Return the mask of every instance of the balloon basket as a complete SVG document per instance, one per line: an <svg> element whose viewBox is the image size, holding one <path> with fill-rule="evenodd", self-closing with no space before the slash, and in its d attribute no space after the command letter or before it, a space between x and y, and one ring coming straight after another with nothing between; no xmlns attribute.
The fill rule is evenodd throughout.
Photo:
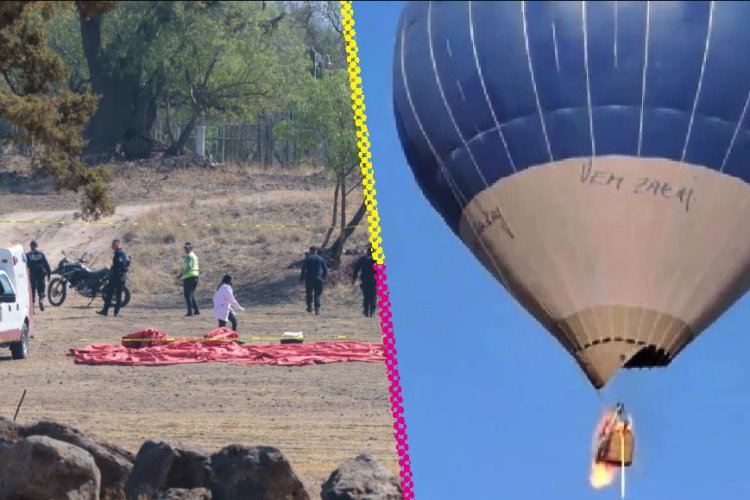
<svg viewBox="0 0 750 500"><path fill-rule="evenodd" d="M634 439L632 431L628 428L611 433L600 449L596 461L616 467L628 467L632 464L634 444Z"/></svg>

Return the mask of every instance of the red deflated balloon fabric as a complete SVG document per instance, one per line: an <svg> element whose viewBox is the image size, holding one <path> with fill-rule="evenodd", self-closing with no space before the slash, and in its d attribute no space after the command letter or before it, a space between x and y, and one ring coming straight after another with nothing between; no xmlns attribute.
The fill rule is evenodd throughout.
<svg viewBox="0 0 750 500"><path fill-rule="evenodd" d="M318 342L298 344L276 344L242 345L237 340L238 334L227 328L217 328L205 334L202 338L180 339L171 339L168 335L153 328L123 336L122 345L110 344L92 344L86 347L69 349L76 364L140 366L154 366L190 363L217 362L231 362L246 365L268 364L282 366L298 366L339 362L385 362L382 344L355 342Z"/></svg>

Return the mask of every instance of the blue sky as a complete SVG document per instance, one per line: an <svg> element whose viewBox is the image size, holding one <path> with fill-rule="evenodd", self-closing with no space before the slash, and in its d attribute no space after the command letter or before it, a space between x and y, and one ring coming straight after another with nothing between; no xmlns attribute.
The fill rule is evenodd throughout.
<svg viewBox="0 0 750 500"><path fill-rule="evenodd" d="M622 399L633 413L637 440L635 462L628 474L628 498L643 500L750 500L750 484L746 450L750 447L748 367L748 299L741 300L665 369L623 372L600 395L590 385L571 357L534 319L515 303L448 228L423 197L403 156L392 115L391 70L396 28L403 2L353 2L371 142L398 353L416 498L423 499L619 499L619 487L594 492L588 485L591 433L604 407Z"/></svg>

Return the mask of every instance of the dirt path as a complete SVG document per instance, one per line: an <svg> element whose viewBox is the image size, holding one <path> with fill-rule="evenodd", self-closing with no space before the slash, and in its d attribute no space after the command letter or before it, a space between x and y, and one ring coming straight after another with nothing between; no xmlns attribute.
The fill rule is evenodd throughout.
<svg viewBox="0 0 750 500"><path fill-rule="evenodd" d="M26 247L31 239L39 240L41 249L50 258L50 265L54 265L61 256L61 251L68 250L73 246L91 248L99 260L104 263L110 254L109 245L113 239L121 236L122 226L117 225L126 222L131 222L138 217L158 209L179 205L174 202L166 202L123 205L117 207L116 214L93 223L87 224L74 220L75 210L38 211L20 211L0 215L0 221L20 221L21 223L0 222L0 247L21 243ZM304 201L313 196L328 196L327 191L323 190L317 192L278 190L269 190L230 198L235 202L256 202L261 203L282 196L289 201ZM196 200L197 205L218 205L227 202L227 197L210 197ZM50 222L66 222L66 224L47 224Z"/></svg>

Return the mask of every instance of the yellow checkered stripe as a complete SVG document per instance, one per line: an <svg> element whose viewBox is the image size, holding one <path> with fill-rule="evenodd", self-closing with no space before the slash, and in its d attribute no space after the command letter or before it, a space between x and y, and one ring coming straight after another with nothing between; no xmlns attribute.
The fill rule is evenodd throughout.
<svg viewBox="0 0 750 500"><path fill-rule="evenodd" d="M389 296L384 263L384 253L380 245L382 244L380 221L375 198L376 193L373 168L371 161L369 134L366 124L364 97L361 87L362 81L355 35L352 1L340 1L346 48L352 101L357 134L361 170L363 178L363 188L370 226L370 242L373 248L373 257L376 262L376 275L384 350L388 378L390 382L391 408L394 421L394 436L396 440L396 448L399 460L401 483L404 500L410 500L414 498L411 464L409 456L400 377L397 364L394 331L391 317Z"/></svg>

